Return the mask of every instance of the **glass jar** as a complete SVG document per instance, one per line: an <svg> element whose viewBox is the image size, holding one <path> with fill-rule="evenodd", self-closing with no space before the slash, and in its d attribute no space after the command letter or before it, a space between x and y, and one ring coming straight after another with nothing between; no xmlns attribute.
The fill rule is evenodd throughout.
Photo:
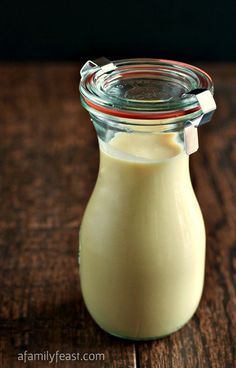
<svg viewBox="0 0 236 368"><path fill-rule="evenodd" d="M131 59L112 62L94 63L90 61L82 68L80 88L82 104L89 112L97 133L100 152L100 162L98 179L84 214L80 230L80 273L82 294L88 310L99 326L110 334L129 339L145 340L158 338L169 334L179 329L192 317L199 303L203 288L205 260L205 232L202 214L192 187L189 171L189 154L198 149L197 127L209 120L215 107L212 95L213 91L212 81L205 72L195 67L178 62L153 59Z"/></svg>

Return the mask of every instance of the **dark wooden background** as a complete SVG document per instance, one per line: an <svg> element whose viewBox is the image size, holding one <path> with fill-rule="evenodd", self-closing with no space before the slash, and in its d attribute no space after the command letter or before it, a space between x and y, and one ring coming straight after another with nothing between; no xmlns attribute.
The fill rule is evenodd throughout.
<svg viewBox="0 0 236 368"><path fill-rule="evenodd" d="M85 367L146 368L150 367L197 368L236 368L236 259L235 234L236 202L235 198L236 128L236 64L208 64L203 67L214 77L218 109L212 123L200 128L200 150L191 157L191 169L194 186L204 215L207 231L207 249L206 276L204 292L199 308L193 319L180 331L158 341L143 343L134 343L120 340L105 333L93 322L85 308L80 292L77 260L78 230L82 215L97 176L98 156L96 136L87 114L80 105L78 92L79 64L0 64L0 71L0 349L0 368L29 367L53 367L57 365L42 362L20 363L17 359L18 352L39 352L47 350L52 353L58 350L62 352L103 352L106 360L93 362L63 362L60 367Z"/></svg>

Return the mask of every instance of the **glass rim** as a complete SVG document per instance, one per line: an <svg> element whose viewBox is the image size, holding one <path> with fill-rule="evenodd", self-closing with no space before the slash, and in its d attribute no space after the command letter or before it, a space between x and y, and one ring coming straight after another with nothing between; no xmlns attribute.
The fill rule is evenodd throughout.
<svg viewBox="0 0 236 368"><path fill-rule="evenodd" d="M197 117L202 114L198 101L195 95L191 94L191 90L200 89L208 89L213 94L214 91L211 77L204 71L199 68L192 65L177 61L161 59L141 58L136 59L124 59L111 62L102 67L95 64L85 73L82 76L80 83L80 91L82 104L91 114L113 117L113 119L124 120L130 125L136 125L140 121L146 120L146 122L153 126L154 121L161 120L165 123L172 123L176 120L188 120L192 116ZM113 86L120 88L120 82L132 81L140 78L141 80L162 81L173 82L179 88L181 87L183 92L180 96L163 99L152 98L148 99L127 98L121 95L114 95L113 90Z"/></svg>

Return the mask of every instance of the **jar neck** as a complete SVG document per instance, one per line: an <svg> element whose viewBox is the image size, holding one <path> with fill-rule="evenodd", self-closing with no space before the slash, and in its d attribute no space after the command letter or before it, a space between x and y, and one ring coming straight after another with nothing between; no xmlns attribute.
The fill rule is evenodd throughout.
<svg viewBox="0 0 236 368"><path fill-rule="evenodd" d="M92 116L92 120L96 130L101 151L121 160L125 160L142 163L159 162L172 158L182 153L187 156L184 151L184 122L173 123L168 125L164 124L148 125L135 125L117 124L106 120L104 121L96 117Z"/></svg>
<svg viewBox="0 0 236 368"><path fill-rule="evenodd" d="M178 119L170 119L168 122L160 120L156 120L151 122L142 120L136 121L124 120L118 119L114 119L114 117L106 116L101 116L90 114L91 119L97 133L98 138L104 142L108 142L110 140L114 137L116 133L124 133L131 134L129 133L146 134L144 135L151 134L162 134L175 132L181 134L183 134L184 129L186 125L186 119L182 120Z"/></svg>

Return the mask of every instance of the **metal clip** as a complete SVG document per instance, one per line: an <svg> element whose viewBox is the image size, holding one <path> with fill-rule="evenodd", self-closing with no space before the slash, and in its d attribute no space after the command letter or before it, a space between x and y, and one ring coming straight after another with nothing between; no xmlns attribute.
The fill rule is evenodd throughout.
<svg viewBox="0 0 236 368"><path fill-rule="evenodd" d="M104 57L100 57L94 61L88 60L83 66L80 71L80 74L83 79L91 70L95 68L100 68L105 73L109 72L115 69L116 67L112 62Z"/></svg>
<svg viewBox="0 0 236 368"><path fill-rule="evenodd" d="M197 151L199 147L198 138L198 133L197 128L200 126L209 122L216 108L216 104L214 99L210 91L205 89L196 89L187 93L195 95L197 99L202 112L201 116L195 119L188 121L184 129L184 144L186 153L189 155Z"/></svg>
<svg viewBox="0 0 236 368"><path fill-rule="evenodd" d="M184 146L185 152L189 155L197 151L199 147L198 134L198 129L194 126L190 124L184 128Z"/></svg>
<svg viewBox="0 0 236 368"><path fill-rule="evenodd" d="M213 114L216 109L216 104L214 99L213 96L209 90L203 89L196 89L189 92L187 93L190 94L195 95L201 109L202 113L202 115L194 121L191 123L195 126L199 126L209 122L210 121Z"/></svg>

